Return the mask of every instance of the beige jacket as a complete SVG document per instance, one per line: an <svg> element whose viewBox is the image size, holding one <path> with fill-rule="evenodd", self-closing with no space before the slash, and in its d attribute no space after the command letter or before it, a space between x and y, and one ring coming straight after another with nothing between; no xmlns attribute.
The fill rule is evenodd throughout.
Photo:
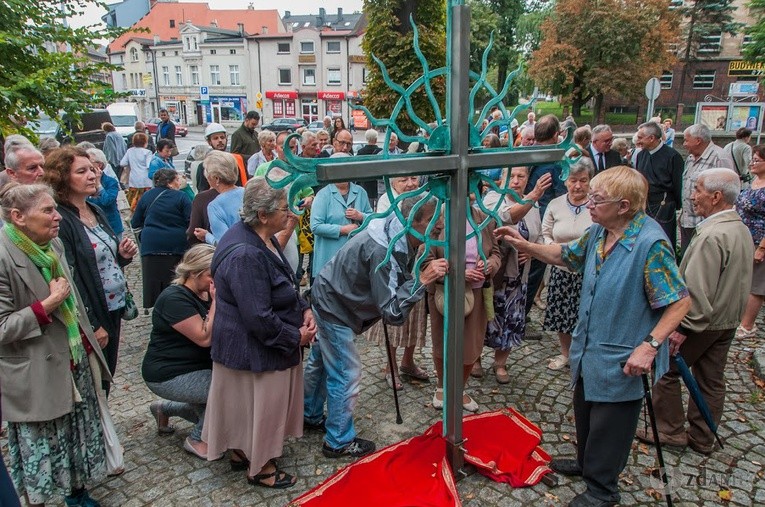
<svg viewBox="0 0 765 507"><path fill-rule="evenodd" d="M691 296L692 307L680 324L684 333L733 329L738 326L751 288L754 248L750 233L735 210L728 210L711 216L696 227L697 232L690 244L680 265L680 270L685 280Z"/></svg>
<svg viewBox="0 0 765 507"><path fill-rule="evenodd" d="M57 310L52 315L53 322L41 328L30 306L34 301L41 301L50 295L48 286L38 269L26 255L14 245L4 230L0 230L0 391L2 395L2 415L4 420L12 422L35 422L52 420L71 412L74 405L74 385L70 367L70 354L66 330L61 313ZM101 369L101 375L107 382L111 379L105 359L95 338L84 307L72 279L65 257L63 244L57 238L52 241L53 250L62 261L61 265L77 300L80 327L85 333L97 356Z"/></svg>

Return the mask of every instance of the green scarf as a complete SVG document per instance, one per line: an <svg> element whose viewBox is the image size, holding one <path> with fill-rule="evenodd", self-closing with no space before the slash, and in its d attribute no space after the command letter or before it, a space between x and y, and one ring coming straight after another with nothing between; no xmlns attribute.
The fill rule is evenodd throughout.
<svg viewBox="0 0 765 507"><path fill-rule="evenodd" d="M65 277L59 260L48 243L43 246L37 244L11 223L5 223L4 228L8 236L15 245L30 258L33 263L38 267L45 281L49 284L55 278ZM81 341L78 320L78 313L73 289L69 295L59 307L66 327L71 357L75 364L79 363L84 356L84 348Z"/></svg>

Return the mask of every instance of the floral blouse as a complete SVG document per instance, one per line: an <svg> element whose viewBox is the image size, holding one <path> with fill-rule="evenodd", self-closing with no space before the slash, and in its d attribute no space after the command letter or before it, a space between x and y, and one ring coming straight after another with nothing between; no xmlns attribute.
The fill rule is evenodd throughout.
<svg viewBox="0 0 765 507"><path fill-rule="evenodd" d="M758 244L765 236L765 188L755 189L747 188L749 189L742 189L736 202L736 210L740 216L744 224L748 227L753 238L754 243Z"/></svg>
<svg viewBox="0 0 765 507"><path fill-rule="evenodd" d="M99 224L93 228L85 227L86 231L93 247L97 263L98 270L104 290L108 310L113 311L121 309L125 307L126 287L126 281L124 275L117 262L116 256L118 245Z"/></svg>

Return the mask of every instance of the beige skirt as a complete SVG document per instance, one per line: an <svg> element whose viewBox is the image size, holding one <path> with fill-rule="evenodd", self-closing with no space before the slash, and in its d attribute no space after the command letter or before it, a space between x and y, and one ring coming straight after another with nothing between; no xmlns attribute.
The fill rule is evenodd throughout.
<svg viewBox="0 0 765 507"><path fill-rule="evenodd" d="M474 309L465 319L464 326L464 333L462 338L463 346L463 365L469 365L475 363L481 355L488 324L486 310L484 306L482 289L473 289L474 299ZM436 309L434 295L428 293L428 304L432 310L430 316L431 326L432 354L435 361L443 361L443 317Z"/></svg>
<svg viewBox="0 0 765 507"><path fill-rule="evenodd" d="M303 367L301 363L288 370L257 373L249 371L230 369L218 363L213 363L212 378L208 399L202 438L208 445L208 457L214 459L230 449L241 449L250 461L249 475L253 476L259 472L268 460L282 455L284 440L287 436L301 437L303 433Z"/></svg>
<svg viewBox="0 0 765 507"><path fill-rule="evenodd" d="M406 347L415 346L420 348L424 346L426 341L427 317L425 297L412 307L407 319L403 325L399 326L388 325L388 331L390 342L392 347ZM371 327L366 333L367 339L374 342L378 345L384 344L385 338L382 320L380 320Z"/></svg>

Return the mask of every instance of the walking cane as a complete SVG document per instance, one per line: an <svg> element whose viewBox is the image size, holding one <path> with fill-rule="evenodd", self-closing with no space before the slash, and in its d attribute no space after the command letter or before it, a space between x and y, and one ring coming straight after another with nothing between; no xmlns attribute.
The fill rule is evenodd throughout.
<svg viewBox="0 0 765 507"><path fill-rule="evenodd" d="M383 325L388 363L389 370L393 379L392 386L396 411L396 424L402 424L403 420L400 411L398 396L398 391L396 388L396 378L394 366L394 360L391 351L387 324L383 321Z"/></svg>
<svg viewBox="0 0 765 507"><path fill-rule="evenodd" d="M645 394L645 400L650 420L659 464L660 468L659 472L665 487L664 488L667 507L672 507L673 503L669 489L669 484L665 466L663 456L656 419L651 396L648 375L644 373L642 378Z"/></svg>

